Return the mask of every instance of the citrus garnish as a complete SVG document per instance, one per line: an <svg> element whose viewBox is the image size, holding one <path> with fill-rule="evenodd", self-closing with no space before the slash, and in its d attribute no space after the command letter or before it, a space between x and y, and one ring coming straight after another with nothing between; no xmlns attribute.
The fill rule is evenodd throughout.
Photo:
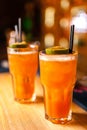
<svg viewBox="0 0 87 130"><path fill-rule="evenodd" d="M46 50L46 54L68 54L69 53L69 49L67 48L66 48L59 46L53 46L55 47L46 48L45 52Z"/></svg>
<svg viewBox="0 0 87 130"><path fill-rule="evenodd" d="M25 42L18 42L20 43L16 42L18 43L14 43L9 46L11 48L25 48L29 45Z"/></svg>

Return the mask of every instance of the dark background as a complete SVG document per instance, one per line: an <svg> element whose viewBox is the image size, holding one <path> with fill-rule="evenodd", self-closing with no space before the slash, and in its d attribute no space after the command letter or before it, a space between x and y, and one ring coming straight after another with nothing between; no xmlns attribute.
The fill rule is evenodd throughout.
<svg viewBox="0 0 87 130"><path fill-rule="evenodd" d="M0 42L4 42L5 38L5 30L8 28L13 28L14 25L17 21L18 17L20 17L24 11L24 6L25 0L14 0L16 1L12 0L14 1L10 0L0 0Z"/></svg>
<svg viewBox="0 0 87 130"><path fill-rule="evenodd" d="M32 38L29 40L36 40L38 39L39 41L40 33L40 8L37 0L0 0L0 60L5 59L7 59L6 46L7 48L7 40L6 36L9 30L14 30L14 25L17 24L18 24L18 18L20 17L22 18L22 22L25 22L25 19L26 15L30 16L30 19L33 25L32 29L31 27L30 30L26 30L25 26L22 26L22 30L26 33L30 31L31 35L32 33ZM33 9L30 9L30 13L28 8L28 10L26 9L25 8L25 4L29 3L27 4L31 3L33 7ZM29 25L26 26L29 28ZM37 32L38 29L38 34ZM33 17L32 15L33 13Z"/></svg>

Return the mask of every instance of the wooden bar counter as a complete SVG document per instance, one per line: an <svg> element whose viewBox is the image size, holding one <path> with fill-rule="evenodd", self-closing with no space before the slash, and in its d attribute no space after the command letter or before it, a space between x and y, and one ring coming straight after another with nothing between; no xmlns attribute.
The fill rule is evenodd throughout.
<svg viewBox="0 0 87 130"><path fill-rule="evenodd" d="M74 103L72 105L73 114L73 118L72 121L64 125L54 124L45 119L44 115L44 111L43 94L43 90L40 81L39 76L36 77L35 85L36 89L36 92L38 96L37 98L37 102L36 103L28 104L21 104L15 101L14 102L12 87L12 83L11 78L9 73L0 73L0 130L87 130L87 113L86 111L82 109Z"/></svg>

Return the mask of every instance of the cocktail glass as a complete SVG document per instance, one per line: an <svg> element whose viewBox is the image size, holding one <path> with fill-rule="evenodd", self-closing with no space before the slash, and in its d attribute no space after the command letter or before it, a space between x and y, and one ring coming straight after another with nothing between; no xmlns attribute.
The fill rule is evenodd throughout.
<svg viewBox="0 0 87 130"><path fill-rule="evenodd" d="M40 74L41 82L43 86L44 93L44 97L45 113L45 118L49 120L54 123L63 124L71 120L72 118L72 111L71 107L72 101L73 89L75 84L76 78L77 60L78 55L77 52L73 52L72 54L64 54L48 55L43 51L42 50L39 54L40 62Z"/></svg>
<svg viewBox="0 0 87 130"><path fill-rule="evenodd" d="M12 48L8 47L7 49L9 65L10 72L12 76L13 86L14 96L15 100L21 103L25 103L34 102L36 98L35 89L35 84L34 86L35 81L35 77L37 72L38 66L38 45L36 44L28 44L30 45L26 48Z"/></svg>

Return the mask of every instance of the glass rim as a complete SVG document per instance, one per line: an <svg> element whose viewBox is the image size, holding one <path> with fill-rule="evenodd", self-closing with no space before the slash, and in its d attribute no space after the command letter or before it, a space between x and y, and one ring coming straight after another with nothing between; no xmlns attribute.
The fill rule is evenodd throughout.
<svg viewBox="0 0 87 130"><path fill-rule="evenodd" d="M7 48L12 49L25 49L30 47L31 48L36 48L37 47L38 49L39 45L32 43L30 45L29 43L27 47L22 47L24 48L20 47L13 47L13 48L9 46L7 46Z"/></svg>
<svg viewBox="0 0 87 130"><path fill-rule="evenodd" d="M73 51L73 53L61 54L46 54L45 50L41 50L39 53L39 55L51 57L49 56L64 56L77 55L78 53L78 51Z"/></svg>
<svg viewBox="0 0 87 130"><path fill-rule="evenodd" d="M39 52L39 56L40 60L45 60L54 61L58 61L56 60L60 61L64 60L65 61L69 60L73 60L77 58L78 56L78 51L74 51L73 53L65 54L49 54L49 55L45 53L45 50L43 50Z"/></svg>
<svg viewBox="0 0 87 130"><path fill-rule="evenodd" d="M34 44L29 44L29 46L27 47L22 48L16 47L18 48L12 48L8 46L7 47L7 53L10 54L19 54L30 53L34 53L38 52L38 46Z"/></svg>

